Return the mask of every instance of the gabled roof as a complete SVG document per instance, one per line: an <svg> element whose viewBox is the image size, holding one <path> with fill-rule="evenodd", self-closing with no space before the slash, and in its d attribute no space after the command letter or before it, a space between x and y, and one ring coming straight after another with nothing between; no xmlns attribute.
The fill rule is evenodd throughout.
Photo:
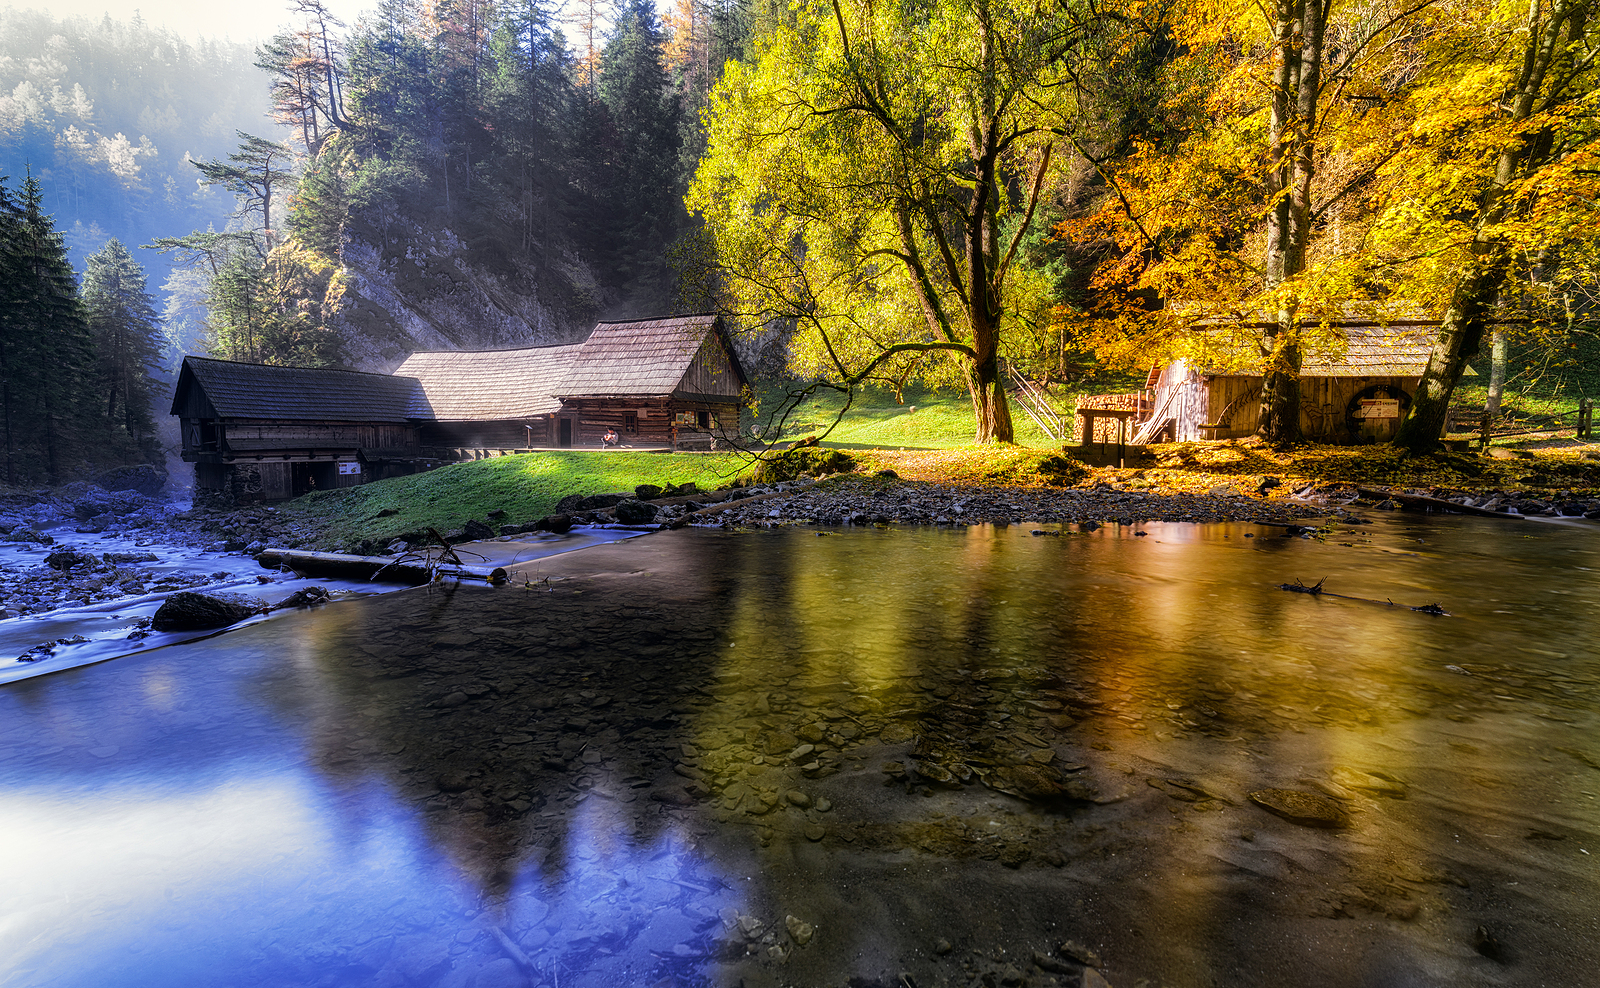
<svg viewBox="0 0 1600 988"><path fill-rule="evenodd" d="M531 417L557 411L562 403L553 396L583 344L569 344L494 351L437 351L412 353L394 372L415 378L420 384L411 417L441 421L482 421Z"/></svg>
<svg viewBox="0 0 1600 988"><path fill-rule="evenodd" d="M1370 322L1329 322L1329 327L1341 331L1343 342L1312 343L1303 357L1301 373L1302 377L1419 377L1424 371L1438 330L1437 323L1376 325ZM1215 337L1211 350L1212 361L1201 361L1205 373L1223 376L1260 376L1260 352L1256 340L1257 324L1241 323L1229 328L1213 327L1210 331Z"/></svg>
<svg viewBox="0 0 1600 988"><path fill-rule="evenodd" d="M567 376L554 393L560 398L581 397L657 396L673 393L708 339L715 339L728 357L741 387L747 380L731 348L722 337L721 323L713 313L624 322L600 323L579 350Z"/></svg>
<svg viewBox="0 0 1600 988"><path fill-rule="evenodd" d="M408 377L333 369L269 366L190 356L185 357L174 396L172 414L179 415L189 393L197 386L220 418L270 418L405 423L411 416L419 395L418 381Z"/></svg>

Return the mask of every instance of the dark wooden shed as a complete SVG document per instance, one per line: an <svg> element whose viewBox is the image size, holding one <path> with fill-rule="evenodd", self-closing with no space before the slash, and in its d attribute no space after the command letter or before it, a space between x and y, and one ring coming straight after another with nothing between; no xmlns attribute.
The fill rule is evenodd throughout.
<svg viewBox="0 0 1600 988"><path fill-rule="evenodd" d="M319 489L353 486L391 474L409 472L417 455L416 407L419 395L416 380L389 375L330 369L267 366L188 356L182 364L170 413L181 418L184 460L195 463L197 486L203 490L227 491L237 500L280 499Z"/></svg>

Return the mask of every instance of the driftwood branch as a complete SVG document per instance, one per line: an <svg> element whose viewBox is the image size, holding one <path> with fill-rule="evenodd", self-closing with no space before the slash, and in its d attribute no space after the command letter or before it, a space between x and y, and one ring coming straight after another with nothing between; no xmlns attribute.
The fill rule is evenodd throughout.
<svg viewBox="0 0 1600 988"><path fill-rule="evenodd" d="M1280 584L1278 589L1289 592L1321 597L1328 597L1363 602L1392 607L1406 605L1397 605L1391 600L1382 600L1339 594L1324 589L1325 577L1311 585L1307 585L1298 579L1293 583ZM1411 611L1438 616L1450 616L1439 602L1424 605L1407 607Z"/></svg>

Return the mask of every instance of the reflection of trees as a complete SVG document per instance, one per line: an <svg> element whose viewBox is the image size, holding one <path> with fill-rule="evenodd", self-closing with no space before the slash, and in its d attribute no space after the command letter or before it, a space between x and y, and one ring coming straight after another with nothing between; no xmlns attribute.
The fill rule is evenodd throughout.
<svg viewBox="0 0 1600 988"><path fill-rule="evenodd" d="M701 659L717 637L715 587L704 583L651 581L646 597L637 583L593 581L578 591L572 583L556 583L552 591L434 587L374 599L347 611L360 619L338 627L322 626L295 697L312 721L307 740L329 781L346 784L375 773L415 806L431 840L487 892L504 893L518 868L531 857L541 859L566 842L574 808L591 799L616 803L622 830L640 842L651 843L670 822L660 802L648 800L654 782L683 783L670 769L686 731L680 726L686 713L705 701L709 663Z"/></svg>
<svg viewBox="0 0 1600 988"><path fill-rule="evenodd" d="M753 857L778 876L812 840L831 853L807 877L817 887L860 887L857 852L921 850L940 859L1067 860L1080 872L1124 882L1125 927L1155 929L1228 953L1230 931L1268 921L1274 910L1382 909L1390 899L1373 877L1395 871L1391 853L1279 825L1244 803L1249 788L1305 781L1264 777L1290 764L1313 776L1335 764L1384 765L1377 743L1437 689L1382 647L1393 624L1352 621L1263 582L1260 551L1221 545L1164 546L1112 530L1035 540L1005 532L876 532L821 539L804 530L733 535L694 532L585 551L582 566L619 572L553 583L553 591L430 588L327 611L291 695L311 724L307 741L330 783L350 786L374 771L415 807L429 839L489 895L503 895L530 862L554 868L578 845L654 846L670 833L712 834L705 851ZM1005 833L981 832L957 815L921 816L905 795L958 792L972 806L1000 800L991 790L1055 799L1064 814L1024 813ZM1284 875L1192 864L1219 860L1286 861L1309 846L1323 863L1312 884L1346 883L1321 899L1304 890L1291 908L1271 904L1262 890L1285 887ZM859 768L887 785L879 799L827 814L786 800L832 793L830 776ZM1277 828L1272 851L1240 850L1240 828ZM1422 639L1436 626L1408 612L1405 631ZM778 899L786 892L776 877L752 894ZM1085 809L1097 790L1126 801ZM898 778L877 771L889 759L904 766Z"/></svg>

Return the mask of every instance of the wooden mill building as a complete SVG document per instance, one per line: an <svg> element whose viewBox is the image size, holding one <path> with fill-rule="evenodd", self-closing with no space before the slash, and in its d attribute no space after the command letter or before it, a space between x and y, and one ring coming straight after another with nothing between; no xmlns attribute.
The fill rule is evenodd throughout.
<svg viewBox="0 0 1600 988"><path fill-rule="evenodd" d="M1421 320L1380 324L1347 320L1337 324L1346 342L1341 349L1306 354L1300 376L1302 433L1308 438L1331 443L1383 442L1393 438L1412 401L1427 362L1437 324ZM1180 360L1153 367L1142 392L1086 398L1078 407L1080 443L1116 443L1118 418L1127 419L1125 439L1132 443L1240 438L1254 434L1258 424L1263 377L1257 368L1242 369L1225 362L1212 366Z"/></svg>
<svg viewBox="0 0 1600 988"><path fill-rule="evenodd" d="M316 489L351 486L458 460L551 448L598 447L608 427L617 431L624 446L660 448L710 448L738 440L743 391L748 383L718 316L698 315L599 324L582 343L488 351L418 352L408 357L392 375L314 368L273 367L186 356L176 388L171 412L182 420L183 459L196 464L197 489L225 495L236 501L292 497Z"/></svg>

